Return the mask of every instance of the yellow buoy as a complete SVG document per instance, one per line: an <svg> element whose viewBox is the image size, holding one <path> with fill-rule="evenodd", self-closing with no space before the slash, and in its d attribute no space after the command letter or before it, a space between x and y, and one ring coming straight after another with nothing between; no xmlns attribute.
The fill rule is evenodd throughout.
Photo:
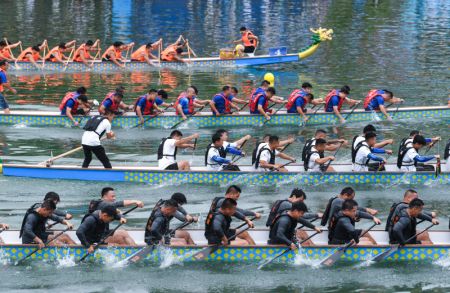
<svg viewBox="0 0 450 293"><path fill-rule="evenodd" d="M265 80L269 81L271 86L274 86L275 78L273 74L269 72L264 75L264 80Z"/></svg>

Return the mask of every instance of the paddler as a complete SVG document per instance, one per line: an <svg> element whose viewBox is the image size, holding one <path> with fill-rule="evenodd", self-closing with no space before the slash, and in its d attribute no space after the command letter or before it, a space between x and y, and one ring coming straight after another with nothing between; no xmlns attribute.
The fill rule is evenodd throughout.
<svg viewBox="0 0 450 293"><path fill-rule="evenodd" d="M342 106L344 102L352 106L360 103L362 101L355 100L348 98L350 91L350 86L344 85L340 90L334 89L329 92L325 98L325 112L330 112L328 113L334 112L339 119L342 124L346 122L344 118L340 113Z"/></svg>
<svg viewBox="0 0 450 293"><path fill-rule="evenodd" d="M239 111L239 107L233 102L234 98L234 97L231 93L231 87L229 86L223 86L222 91L214 96L211 101L210 105L212 112L214 116L219 116L223 114L232 114L231 110L233 108Z"/></svg>
<svg viewBox="0 0 450 293"><path fill-rule="evenodd" d="M447 142L447 143L444 149L444 159L446 160L447 170L448 171L450 172L450 158L449 160L450 156L450 138Z"/></svg>
<svg viewBox="0 0 450 293"><path fill-rule="evenodd" d="M324 153L326 148L327 142L325 139L320 138L315 141L315 145L311 147L310 151L308 153L304 162L304 167L305 171L312 172L335 172L335 169L327 163L335 160L335 156L325 156Z"/></svg>
<svg viewBox="0 0 450 293"><path fill-rule="evenodd" d="M20 236L22 239L22 244L37 244L41 250L46 246L45 242L52 240L55 235L53 231L47 231L46 224L49 219L65 225L72 230L73 225L65 219L54 214L56 206L52 200L44 201L37 209L34 204L25 214L20 232ZM52 246L73 245L77 244L68 235L64 233L48 245Z"/></svg>
<svg viewBox="0 0 450 293"><path fill-rule="evenodd" d="M369 172L369 164L370 160L381 163L382 165L386 165L386 160L374 154L386 154L390 155L393 153L392 150L386 150L379 148L375 148L377 134L374 132L368 132L365 136L365 141L359 143L354 152L354 157L352 157L353 165L352 171L357 172Z"/></svg>
<svg viewBox="0 0 450 293"><path fill-rule="evenodd" d="M187 62L181 57L186 53L183 53L183 48L187 46L187 41L183 43L182 38L184 38L180 35L176 42L170 45L163 50L160 57L162 61L173 62Z"/></svg>
<svg viewBox="0 0 450 293"><path fill-rule="evenodd" d="M94 253L94 246L97 244L104 244L100 241L110 233L109 224L117 218L117 210L114 206L110 205L105 205L101 210L97 210L92 213L88 215L84 218L76 232L76 234L82 245L87 248L88 253ZM105 239L104 243L112 246L123 245L127 245L124 241L120 243L115 243L111 241L111 236ZM124 217L120 220L123 221Z"/></svg>
<svg viewBox="0 0 450 293"><path fill-rule="evenodd" d="M186 240L182 238L170 237L171 232L169 228L171 219L177 214L179 205L174 199L169 199L162 202L160 206L156 207L152 210L151 214L147 222L145 230L145 242L149 245L156 245L160 244L173 245L186 245L188 244ZM194 244L191 238L191 243L189 244Z"/></svg>
<svg viewBox="0 0 450 293"><path fill-rule="evenodd" d="M225 198L222 202L220 207L217 210L213 207L211 207L205 222L205 237L208 241L208 245L239 246L248 245L249 241L238 237L244 235L245 232L241 234L237 237L233 237L239 232L235 229L229 228L232 221L232 216L236 215L237 207L237 203L235 199L229 198ZM249 227L253 227L253 223L248 219L247 223Z"/></svg>
<svg viewBox="0 0 450 293"><path fill-rule="evenodd" d="M412 130L409 135L409 137L405 138L402 139L399 146L399 150L398 154L400 157L400 150L410 147L412 147L414 138L417 135L422 135L420 131L418 130ZM442 139L438 135L437 137L429 138L425 138L426 144L429 145L433 145Z"/></svg>
<svg viewBox="0 0 450 293"><path fill-rule="evenodd" d="M278 217L287 212L291 209L294 204L299 202L304 204L304 202L306 199L306 195L303 190L297 188L293 189L289 198L282 200L277 200L272 206L268 218L266 222L266 226L269 227L273 226ZM298 223L299 223L306 227L316 230L318 233L322 230L315 226L311 222L311 220L321 218L323 213L310 213L306 210L303 215L298 219ZM303 240L307 238L308 236L306 232L298 228L296 235L298 239L299 238ZM303 243L303 245L308 246L313 244L312 240L308 240Z"/></svg>
<svg viewBox="0 0 450 293"><path fill-rule="evenodd" d="M171 220L175 218L180 221L185 223L190 222L190 223L198 221L198 217L191 216L182 206L187 203L186 196L182 193L174 193L169 200L159 200L155 205L146 224L145 236L145 240L148 245L154 245L163 242L164 244L195 245L190 233L184 230L177 230L173 232L169 229ZM176 203L176 210L173 214L168 207ZM167 201L168 205L164 205Z"/></svg>
<svg viewBox="0 0 450 293"><path fill-rule="evenodd" d="M0 223L0 229L1 229L0 231L7 230L9 229L9 225L4 223ZM0 239L0 244L5 244L1 236Z"/></svg>
<svg viewBox="0 0 450 293"><path fill-rule="evenodd" d="M59 106L60 112L61 110L61 115L65 115L72 121L75 126L79 126L79 122L74 119L73 115L85 115L89 114L91 107L89 103L88 97L86 96L87 90L85 87L80 87L74 92L70 92L66 93Z"/></svg>
<svg viewBox="0 0 450 293"><path fill-rule="evenodd" d="M385 116L388 121L392 121L392 117L388 114L385 106L385 102L390 102L388 103L395 104L402 103L405 101L399 98L394 97L393 91L385 90L380 90L374 89L369 91L364 101L364 109L367 111L381 111Z"/></svg>
<svg viewBox="0 0 450 293"><path fill-rule="evenodd" d="M169 137L162 139L160 144L158 148L158 152L157 156L159 169L164 170L171 170L190 171L190 163L187 161L181 161L177 162L176 157L178 148L193 148L196 146L190 142L199 137L198 133L183 138L183 134L178 130L173 130Z"/></svg>
<svg viewBox="0 0 450 293"><path fill-rule="evenodd" d="M411 189L409 189L404 193L402 202L395 203L391 206L388 217L387 217L385 230L391 235L394 224L397 223L400 218L403 211L407 209L411 201L415 199L419 198L418 191ZM431 211L426 210L422 210L422 212L415 217L421 220L431 221L437 217L436 213ZM429 236L428 232L423 232L422 234L418 235L417 240L422 241L429 241Z"/></svg>
<svg viewBox="0 0 450 293"><path fill-rule="evenodd" d="M22 51L17 58L17 61L26 62L31 62L36 68L41 69L43 68L38 64L37 65L37 61L39 61L45 59L41 57L40 52L47 46L47 42L45 39L44 42L41 44L35 46L29 47Z"/></svg>
<svg viewBox="0 0 450 293"><path fill-rule="evenodd" d="M434 159L440 159L440 154L434 155L423 156L419 154L419 150L427 144L426 140L423 136L419 135L415 135L411 146L407 146L403 148L399 151L399 156L397 162L397 166L401 171L410 172L417 172L416 165L419 163L424 163Z"/></svg>
<svg viewBox="0 0 450 293"><path fill-rule="evenodd" d="M296 89L289 95L288 101L286 105L287 113L296 113L300 114L305 122L307 122L309 118L306 114L307 112L307 104L310 103L316 106L325 102L321 101L315 101L312 92L312 86L308 81L302 84L302 89Z"/></svg>
<svg viewBox="0 0 450 293"><path fill-rule="evenodd" d="M237 98L237 97L239 93L238 89L236 87L232 86L231 88L231 92L230 96L232 97L233 103L243 104L247 104L248 102L248 100L241 99ZM237 113L236 111L235 113Z"/></svg>
<svg viewBox="0 0 450 293"><path fill-rule="evenodd" d="M0 109L3 109L4 114L9 114L10 112L9 106L6 99L4 95L4 92L5 88L14 94L17 94L17 92L11 85L9 81L6 73L9 67L9 63L5 60L1 60L0 63Z"/></svg>
<svg viewBox="0 0 450 293"><path fill-rule="evenodd" d="M168 103L164 101L168 99L168 95L166 91L162 89L159 89L157 92L157 97L155 101L157 105L157 106L168 107L173 107L174 103Z"/></svg>
<svg viewBox="0 0 450 293"><path fill-rule="evenodd" d="M293 250L298 249L296 227L299 222L308 227L315 230L321 234L321 229L312 225L309 221L302 219L302 218L307 211L306 205L302 202L295 202L288 211L283 212L275 218L273 222L270 226L268 245L287 245Z"/></svg>
<svg viewBox="0 0 450 293"><path fill-rule="evenodd" d="M55 192L48 192L44 197L44 201L50 200L50 201L54 202L55 206L57 206L60 202L60 195ZM63 218L67 220L71 220L73 217L74 216L66 211L56 208L53 213L53 214Z"/></svg>
<svg viewBox="0 0 450 293"><path fill-rule="evenodd" d="M270 116L272 111L269 108L269 101L270 101L276 104L285 104L288 102L280 99L276 95L275 97L276 93L275 88L270 87L262 93L259 91L254 91L251 96L249 104L250 114L260 114L264 116L266 120L270 120L271 118Z"/></svg>
<svg viewBox="0 0 450 293"><path fill-rule="evenodd" d="M275 159L277 156L283 159L291 161L292 163L296 161L296 159L279 151L278 152L279 144L279 136L269 136L269 140L267 145L261 147L256 156L255 162L254 166L256 171L267 171L267 169L271 170L275 170L281 172L287 172L288 170L281 164L276 164Z"/></svg>
<svg viewBox="0 0 450 293"><path fill-rule="evenodd" d="M221 137L221 134L216 132L212 137L212 144L208 145L205 153L205 164L208 170L217 171L223 170L228 171L241 171L237 165L234 165L232 161L228 159L226 159L226 155L228 152L234 155L239 156L244 156L245 154L244 152L236 148L230 146L230 143L227 147L225 152L224 143Z"/></svg>
<svg viewBox="0 0 450 293"><path fill-rule="evenodd" d="M1 42L0 40L0 61L3 60L13 62L17 60L13 58L12 54L12 50L20 45L21 45L21 41L18 42L13 44L9 44L6 40L2 40Z"/></svg>
<svg viewBox="0 0 450 293"><path fill-rule="evenodd" d="M159 112L160 113L164 112L163 110L158 107L156 100L158 95L158 91L155 89L150 89L146 94L136 99L135 104L135 111L137 116L139 117L140 123L144 123L144 115L154 115Z"/></svg>
<svg viewBox="0 0 450 293"><path fill-rule="evenodd" d="M439 223L437 219L434 219L423 213L424 202L420 198L416 198L409 202L408 207L400 210L398 215L393 220L393 226L391 231L389 234L391 244L399 244L402 246L406 244L413 244L432 245L433 243L429 237L428 232L427 234L423 233L418 237L414 237L411 241L405 242L410 238L417 234L416 225L417 227L417 218L422 218L433 223L434 225L438 225Z"/></svg>
<svg viewBox="0 0 450 293"><path fill-rule="evenodd" d="M85 131L82 137L82 145L85 157L81 168L88 168L90 163L92 159L92 153L94 153L97 158L103 165L107 169L111 169L112 167L108 157L107 156L104 148L101 144L100 139L106 132L106 139L115 139L115 133L111 129L111 124L116 114L106 109L104 116L95 116L90 119L83 128Z"/></svg>
<svg viewBox="0 0 450 293"><path fill-rule="evenodd" d="M201 108L205 107L206 104L210 104L211 100L201 100L197 98L198 92L194 86L189 86L186 91L181 93L178 97L174 105L177 114L181 116L183 120L187 119L187 115L193 115L197 114L195 111L195 107Z"/></svg>
<svg viewBox="0 0 450 293"><path fill-rule="evenodd" d="M352 199L346 199L342 204L341 211L338 212L337 216L334 220L329 227L329 232L328 236L330 245L339 245L346 244L350 242L353 242L360 245L376 245L376 241L367 233L363 236L361 235L363 230L355 228L355 224L358 218L359 220L358 211L358 205L356 201ZM373 216L373 220L375 224L381 224L380 220L374 217Z"/></svg>
<svg viewBox="0 0 450 293"><path fill-rule="evenodd" d="M267 134L266 133L263 137L262 141L257 141L255 147L252 152L252 165L256 163L256 158L260 151L263 147L269 148L269 138L273 135ZM279 145L278 150L281 151L285 149L288 145L293 143L295 141L295 137L289 137L288 139L279 141Z"/></svg>
<svg viewBox="0 0 450 293"><path fill-rule="evenodd" d="M114 63L116 65L120 67L125 68L125 62L128 61L123 59L122 52L125 50L129 50L134 46L134 42L128 43L130 44L124 44L123 42L117 41L116 41L103 53L102 57L102 61L110 61Z"/></svg>
<svg viewBox="0 0 450 293"><path fill-rule="evenodd" d="M85 219L96 211L104 210L102 209L107 206L111 206L115 208L117 212L114 217L115 220L119 220L123 224L127 223L127 219L121 214L123 212L119 208L127 207L132 206L136 206L140 208L144 208L144 203L139 200L134 200L132 199L116 201L116 194L114 188L110 187L106 187L101 190L101 198L97 200L93 200L89 203L88 212L83 219ZM135 245L134 241L126 230L119 229L113 235L108 238L108 242L115 243L121 243L125 245Z"/></svg>
<svg viewBox="0 0 450 293"><path fill-rule="evenodd" d="M162 38L159 39L159 40L153 43L148 43L145 45L143 45L136 50L136 51L131 54L131 61L140 62L146 62L150 65L154 65L154 59L158 60L159 57L152 54L152 51L156 50L161 46L162 42Z"/></svg>
<svg viewBox="0 0 450 293"><path fill-rule="evenodd" d="M98 38L94 43L91 39L82 44L75 50L73 60L75 62L80 62L86 65L86 66L93 67L93 62L92 62L94 58L90 53L92 51L99 51L100 49L100 41Z"/></svg>
<svg viewBox="0 0 450 293"><path fill-rule="evenodd" d="M225 155L228 151L227 149L230 147L240 149L245 142L251 139L251 135L246 135L237 140L233 142L229 142L229 133L227 130L223 129L219 129L215 132L219 134L223 142L223 147L221 151L225 151Z"/></svg>
<svg viewBox="0 0 450 293"><path fill-rule="evenodd" d="M249 56L254 56L254 53L256 50L257 45L259 41L258 37L255 35L248 29L244 26L243 25L240 29L241 39L239 40L234 41L235 44L243 43L244 47L243 53L245 53Z"/></svg>
<svg viewBox="0 0 450 293"><path fill-rule="evenodd" d="M308 154L315 145L317 140L320 139L326 140L327 142L325 146L325 151L330 152L334 152L340 147L341 143L343 147L348 145L348 141L344 139L327 139L327 131L323 129L318 129L315 133L313 138L306 140L305 144L302 150L302 159L303 163L305 161Z"/></svg>
<svg viewBox="0 0 450 293"><path fill-rule="evenodd" d="M62 42L57 46L51 49L47 54L44 59L49 62L55 62L64 63L68 61L69 61L69 57L65 56L64 53L69 51L74 50L75 46L76 40L74 40L67 43Z"/></svg>
<svg viewBox="0 0 450 293"><path fill-rule="evenodd" d="M125 89L123 86L118 86L115 90L114 92L109 92L101 103L98 109L99 113L103 114L105 110L109 110L115 113L116 115L122 113L118 110L121 109L125 111L126 111L130 109L133 109L134 105L128 105L123 102L123 100Z"/></svg>

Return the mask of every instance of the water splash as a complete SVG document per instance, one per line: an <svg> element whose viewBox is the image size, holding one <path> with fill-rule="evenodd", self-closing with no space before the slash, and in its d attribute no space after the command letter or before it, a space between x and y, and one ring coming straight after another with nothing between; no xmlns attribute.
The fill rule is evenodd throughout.
<svg viewBox="0 0 450 293"><path fill-rule="evenodd" d="M28 126L26 124L22 123L17 123L19 124L15 124L11 127L17 129L21 129L28 128Z"/></svg>
<svg viewBox="0 0 450 293"><path fill-rule="evenodd" d="M371 111L372 120L377 122L381 121L381 119L375 111Z"/></svg>
<svg viewBox="0 0 450 293"><path fill-rule="evenodd" d="M6 266L7 265L11 263L10 259L9 258L7 253L6 253L2 250L0 250L0 265Z"/></svg>
<svg viewBox="0 0 450 293"><path fill-rule="evenodd" d="M439 266L443 268L444 269L446 269L450 268L450 255L448 254L442 257L441 257L432 263Z"/></svg>
<svg viewBox="0 0 450 293"><path fill-rule="evenodd" d="M62 253L55 252L56 256L57 266L57 268L63 268L72 267L76 265L75 258L73 254L71 256L70 249L69 247L67 250L65 248Z"/></svg>
<svg viewBox="0 0 450 293"><path fill-rule="evenodd" d="M299 249L295 256L293 264L295 266L309 266L313 268L318 268L320 264L321 260L308 257L308 256L305 252L304 253L302 248L299 248Z"/></svg>

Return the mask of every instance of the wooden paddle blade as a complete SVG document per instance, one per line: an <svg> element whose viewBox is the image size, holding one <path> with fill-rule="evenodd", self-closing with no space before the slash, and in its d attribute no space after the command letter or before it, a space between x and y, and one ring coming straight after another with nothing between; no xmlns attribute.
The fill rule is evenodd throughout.
<svg viewBox="0 0 450 293"><path fill-rule="evenodd" d="M192 256L195 260L199 260L200 261L205 259L211 254L215 252L219 247L218 245L213 245L215 246L209 246L206 248L197 253Z"/></svg>
<svg viewBox="0 0 450 293"><path fill-rule="evenodd" d="M385 259L394 253L398 250L399 246L392 246L388 248L384 251L385 252L379 254L373 258L370 260L374 262L379 262Z"/></svg>
<svg viewBox="0 0 450 293"><path fill-rule="evenodd" d="M151 255L156 247L156 245L150 245L143 248L137 252L126 259L124 261L127 265L132 263L134 264L140 261L146 257L147 255Z"/></svg>
<svg viewBox="0 0 450 293"><path fill-rule="evenodd" d="M323 260L321 261L320 265L323 266L331 266L339 260L345 252L345 250L342 246L341 248L339 248L332 254Z"/></svg>

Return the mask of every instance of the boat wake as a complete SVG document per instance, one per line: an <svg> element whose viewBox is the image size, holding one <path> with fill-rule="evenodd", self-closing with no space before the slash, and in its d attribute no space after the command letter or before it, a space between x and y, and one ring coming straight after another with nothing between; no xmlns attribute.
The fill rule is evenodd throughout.
<svg viewBox="0 0 450 293"><path fill-rule="evenodd" d="M432 263L436 265L437 265L443 268L444 269L450 269L450 256L449 254L445 255L447 256L441 257L437 260Z"/></svg>

